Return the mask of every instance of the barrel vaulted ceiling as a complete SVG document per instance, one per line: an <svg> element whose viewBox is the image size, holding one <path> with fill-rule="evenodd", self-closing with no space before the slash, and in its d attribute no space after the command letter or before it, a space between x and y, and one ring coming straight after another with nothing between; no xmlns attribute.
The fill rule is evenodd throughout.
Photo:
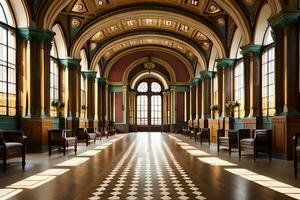
<svg viewBox="0 0 300 200"><path fill-rule="evenodd" d="M163 48L167 48L179 54L187 60L195 71L197 67L202 71L207 69L211 58L212 52L217 51L217 57L226 57L229 55L231 44L235 30L239 28L243 35L244 43L250 43L253 36L253 29L259 10L266 1L264 0L138 0L55 0L51 1L39 0L33 0L37 3L31 8L33 17L38 16L43 18L43 20L38 21L44 28L48 28L57 23L61 26L65 33L68 50L70 57L79 57L81 48L85 48L88 53L88 58L92 67L99 64L104 65L108 63L120 53L135 48L149 46ZM279 0L267 0L275 14L280 8Z"/></svg>

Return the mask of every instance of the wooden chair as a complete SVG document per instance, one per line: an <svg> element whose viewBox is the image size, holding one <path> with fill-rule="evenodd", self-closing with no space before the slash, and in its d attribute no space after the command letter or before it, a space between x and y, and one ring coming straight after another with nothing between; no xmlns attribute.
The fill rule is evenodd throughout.
<svg viewBox="0 0 300 200"><path fill-rule="evenodd" d="M264 152L268 153L269 157L269 160L271 160L272 144L272 130L261 129L253 130L252 133L252 137L251 134L251 130L244 129L245 130L244 134L248 134L251 136L247 138L246 137L242 138L241 137L242 133L239 132L239 158L241 158L241 152L244 151L249 151L253 154L253 158L255 162L258 154L258 152Z"/></svg>
<svg viewBox="0 0 300 200"><path fill-rule="evenodd" d="M78 141L72 130L52 129L54 130L48 130L48 146L49 156L51 155L53 146L57 146L59 148L63 147L63 154L65 155L68 147L74 146L75 154L77 151L77 145Z"/></svg>
<svg viewBox="0 0 300 200"><path fill-rule="evenodd" d="M295 136L293 137L294 149L294 174L295 178L297 178L298 168L298 158L300 155L300 133L295 133Z"/></svg>
<svg viewBox="0 0 300 200"><path fill-rule="evenodd" d="M217 150L219 154L220 148L222 146L228 148L229 152L229 155L231 155L231 152L233 148L238 148L238 130L232 130L234 129L228 130L228 134L226 137L225 130L223 129L219 129L217 132Z"/></svg>
<svg viewBox="0 0 300 200"><path fill-rule="evenodd" d="M103 136L101 129L102 128L95 128L96 138L100 140L102 140L102 136Z"/></svg>
<svg viewBox="0 0 300 200"><path fill-rule="evenodd" d="M210 128L201 128L199 132L198 131L195 137L195 140L196 142L198 137L200 140L200 142L201 146L204 139L207 140L207 141L210 146Z"/></svg>
<svg viewBox="0 0 300 200"><path fill-rule="evenodd" d="M6 131L0 130L0 158L2 158L3 162L3 169L6 169L7 161L7 160L20 157L22 158L22 167L24 170L26 162L25 159L26 151L25 146L26 148L25 142L26 144L26 136L24 136L23 132L18 130L10 131Z"/></svg>
<svg viewBox="0 0 300 200"><path fill-rule="evenodd" d="M86 146L87 146L91 143L93 142L96 143L97 134L96 133L95 128L87 128L85 129L86 135Z"/></svg>

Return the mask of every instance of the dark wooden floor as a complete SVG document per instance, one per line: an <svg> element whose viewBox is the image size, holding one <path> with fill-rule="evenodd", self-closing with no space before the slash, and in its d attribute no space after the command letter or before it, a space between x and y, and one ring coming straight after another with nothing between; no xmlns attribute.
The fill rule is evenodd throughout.
<svg viewBox="0 0 300 200"><path fill-rule="evenodd" d="M71 150L65 157L58 153L54 154L49 158L46 154L30 155L28 163L24 172L21 171L19 164L11 164L6 172L0 172L0 199L2 194L7 193L12 195L11 199L28 199L32 200L63 199L157 199L222 199L235 200L253 199L257 200L262 199L282 200L287 199L293 199L289 196L299 197L299 181L293 179L292 173L285 171L292 170L290 162L277 160L273 160L270 164L267 159L262 159L253 164L251 158L244 158L239 162L234 153L230 158L225 151L217 157L214 150L203 145L202 149L209 155L203 155L196 150L200 149L200 145L178 135L170 135L158 133L132 133L117 141L102 141L88 148L80 147L76 158ZM57 166L68 159L74 165L78 164L77 161L86 161L76 166ZM28 181L19 182L29 177ZM56 171L46 171L50 169L56 169ZM95 152L94 148L102 149ZM87 153L80 156L80 154L87 151ZM224 163L229 165L223 167ZM236 170L239 170L235 175Z"/></svg>

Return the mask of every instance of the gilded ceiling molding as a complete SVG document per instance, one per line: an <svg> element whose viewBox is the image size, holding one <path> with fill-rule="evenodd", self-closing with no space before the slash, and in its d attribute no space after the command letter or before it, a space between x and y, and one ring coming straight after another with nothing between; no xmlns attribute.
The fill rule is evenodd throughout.
<svg viewBox="0 0 300 200"><path fill-rule="evenodd" d="M122 81L123 82L126 84L129 82L128 77L130 73L133 69L141 64L148 62L150 60L147 58L143 58L136 60L129 65L126 69L123 76ZM166 62L160 59L155 57L151 57L151 62L159 64L165 68L168 72L170 76L171 80L169 81L173 82L176 82L176 75L172 67ZM144 69L147 71L150 71L148 70ZM156 71L155 68L154 71Z"/></svg>
<svg viewBox="0 0 300 200"><path fill-rule="evenodd" d="M160 47L140 47L138 48L134 48L119 54L112 59L111 60L108 64L106 68L105 69L103 77L108 77L109 73L115 62L116 62L123 57L130 54L143 50L148 50L157 51L166 52L176 57L184 63L189 73L190 77L193 77L193 72L192 67L186 59L178 53L169 49L164 48ZM93 69L96 70L98 69Z"/></svg>
<svg viewBox="0 0 300 200"><path fill-rule="evenodd" d="M161 10L145 9L140 10L135 10L117 14L101 19L94 23L89 26L80 33L73 43L71 47L70 55L73 55L73 57L78 57L80 50L86 43L89 40L97 33L103 31L105 28L112 27L112 29L117 29L116 24L125 19L135 18L140 19L154 18L161 19L165 19L174 21L177 23L183 24L188 27L191 27L196 30L204 34L216 47L219 55L223 57L226 53L224 45L218 34L207 25L202 23L197 20L193 19L182 14L175 13L170 11ZM150 27L148 28L156 29L160 29L165 30L160 27Z"/></svg>
<svg viewBox="0 0 300 200"><path fill-rule="evenodd" d="M128 85L130 86L130 89L134 89L137 85L138 82L143 79L148 78L154 78L160 80L164 87L164 89L169 89L169 87L172 83L168 81L167 77L165 75L158 71L154 71L150 73L149 72L148 70L143 70L134 76L130 81Z"/></svg>
<svg viewBox="0 0 300 200"><path fill-rule="evenodd" d="M201 71L206 70L205 66L207 66L206 60L203 54L196 49L191 45L183 41L173 37L156 34L144 34L142 35L138 35L126 37L108 44L109 45L102 47L104 48L99 49L99 51L95 53L95 57L94 55L91 62L91 68L94 69L94 68L100 61L100 60L108 51L113 49L121 43L125 41L130 41L148 39L159 39L163 41L174 41L181 45L186 49L190 51L196 56L197 60L199 64L197 64L201 67ZM189 63L186 65L190 65L190 62L185 59L184 58L184 63ZM140 48L144 48L142 47L138 47L135 49ZM173 52L177 52L178 51L172 50ZM180 57L176 54L175 53L176 57ZM166 47L166 48L171 49L173 48L170 48ZM119 52L118 54L115 55L119 55Z"/></svg>
<svg viewBox="0 0 300 200"><path fill-rule="evenodd" d="M49 1L52 3L48 4L44 4L46 5L43 7L43 15L40 17L41 21L39 21L39 27L43 27L42 28L51 30L54 24L57 17L60 13L72 0L53 0Z"/></svg>
<svg viewBox="0 0 300 200"><path fill-rule="evenodd" d="M238 4L234 1L226 0L215 0L215 2L227 12L233 19L237 25L242 30L243 40L246 43L242 45L245 45L251 42L251 28L246 16L244 12L240 9ZM224 56L219 56L222 57ZM219 55L221 55L220 53Z"/></svg>

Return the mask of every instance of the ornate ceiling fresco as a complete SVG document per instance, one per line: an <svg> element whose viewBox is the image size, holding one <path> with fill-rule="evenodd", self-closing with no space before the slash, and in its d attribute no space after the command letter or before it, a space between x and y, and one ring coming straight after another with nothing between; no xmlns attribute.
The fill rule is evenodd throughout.
<svg viewBox="0 0 300 200"><path fill-rule="evenodd" d="M260 7L267 1L272 3L275 0L138 0L54 0L51 2L43 3L45 7L54 7L53 11L49 11L45 16L55 16L54 20L44 20L44 26L52 26L58 22L65 33L66 41L70 57L78 57L81 49L84 48L87 50L89 62L93 65L103 64L107 63L120 53L132 49L146 46L167 48L183 56L190 64L192 68L201 68L201 70L206 70L210 61L212 52L217 50L217 57L228 57L232 41L235 30L239 27L245 39L245 43L251 41L253 27ZM38 7L43 5L37 0L35 0ZM270 4L272 9L276 10L276 6ZM42 8L35 8L37 14Z"/></svg>

